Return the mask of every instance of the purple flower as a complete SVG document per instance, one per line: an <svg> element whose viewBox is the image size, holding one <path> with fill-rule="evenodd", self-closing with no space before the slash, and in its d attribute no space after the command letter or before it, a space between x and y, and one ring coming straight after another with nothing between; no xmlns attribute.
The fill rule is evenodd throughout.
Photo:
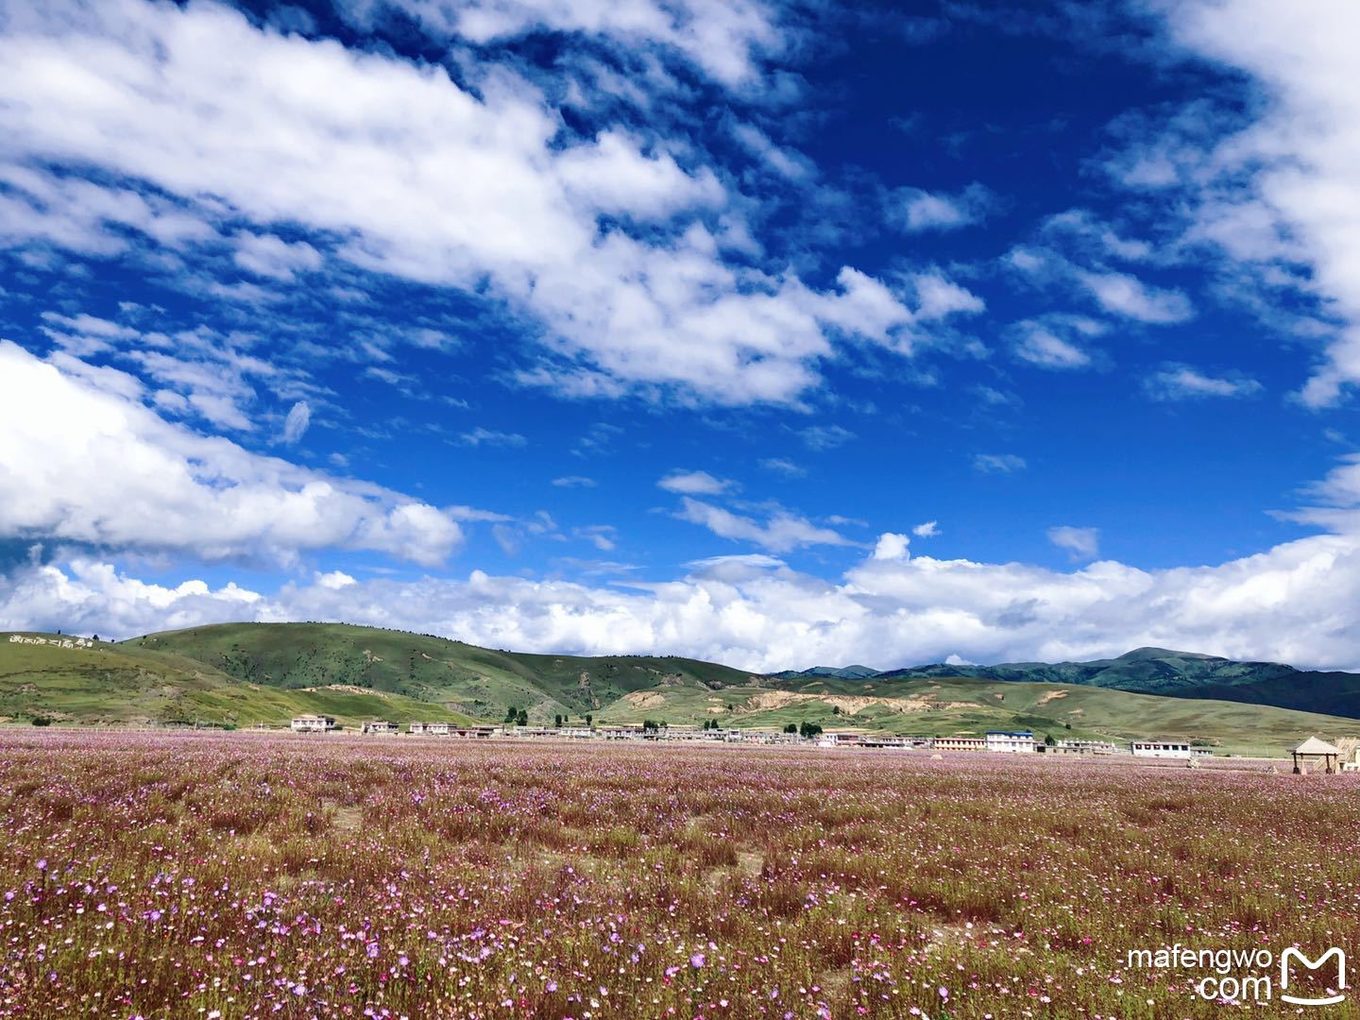
<svg viewBox="0 0 1360 1020"><path fill-rule="evenodd" d="M705 954L696 952L690 958L690 963L693 968L697 969L703 967L706 961Z"/></svg>

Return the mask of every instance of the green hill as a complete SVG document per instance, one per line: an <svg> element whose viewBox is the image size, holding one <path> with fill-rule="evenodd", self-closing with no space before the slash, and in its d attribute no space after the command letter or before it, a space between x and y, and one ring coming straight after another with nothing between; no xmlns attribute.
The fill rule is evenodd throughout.
<svg viewBox="0 0 1360 1020"><path fill-rule="evenodd" d="M750 674L724 666L678 657L640 656L578 657L528 654L492 650L438 637L342 624L289 623L285 624L227 624L167 632L133 639L119 646L172 653L199 661L237 679L281 689L340 684L401 695L499 722L510 707L526 709L532 722L549 722L559 713L575 719L600 710L630 692L668 686L696 685L709 689L750 682Z"/></svg>
<svg viewBox="0 0 1360 1020"><path fill-rule="evenodd" d="M239 680L193 658L132 645L97 642L88 647L61 648L58 635L26 634L20 636L49 644L16 643L10 634L0 634L0 720L120 724L181 722L220 725L284 724L294 715L310 713L332 715L343 725L356 725L366 718L432 719L450 717L441 707L398 695L337 689L285 690Z"/></svg>

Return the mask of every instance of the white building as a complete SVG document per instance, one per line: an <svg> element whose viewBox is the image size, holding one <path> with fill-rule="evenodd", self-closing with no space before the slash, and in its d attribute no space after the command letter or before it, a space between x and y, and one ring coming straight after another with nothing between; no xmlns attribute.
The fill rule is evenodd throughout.
<svg viewBox="0 0 1360 1020"><path fill-rule="evenodd" d="M326 732L337 728L333 717L318 715L303 715L292 718L291 729L295 732Z"/></svg>
<svg viewBox="0 0 1360 1020"><path fill-rule="evenodd" d="M990 752L1015 753L1034 753L1036 749L1036 741L1032 731L988 731L985 736L985 749Z"/></svg>
<svg viewBox="0 0 1360 1020"><path fill-rule="evenodd" d="M1192 746L1188 741L1132 741L1130 747L1133 755L1137 757L1187 759L1194 757L1205 757L1212 754L1212 749Z"/></svg>
<svg viewBox="0 0 1360 1020"><path fill-rule="evenodd" d="M408 733L415 735L438 735L445 736L449 734L449 724L445 722L425 721L413 721L408 726Z"/></svg>
<svg viewBox="0 0 1360 1020"><path fill-rule="evenodd" d="M368 720L362 723L361 731L365 734L394 735L399 732L397 724L393 722L385 720Z"/></svg>

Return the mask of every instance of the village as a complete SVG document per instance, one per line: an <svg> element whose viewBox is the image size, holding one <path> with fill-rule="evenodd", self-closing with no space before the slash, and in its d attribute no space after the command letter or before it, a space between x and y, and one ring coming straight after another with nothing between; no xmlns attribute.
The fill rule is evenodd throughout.
<svg viewBox="0 0 1360 1020"><path fill-rule="evenodd" d="M853 731L807 732L791 725L783 731L749 728L657 724L650 721L638 724L534 726L526 725L470 725L444 721L413 721L404 730L407 736L478 740L633 741L638 742L810 746L823 749L863 749L1098 757L1120 757L1181 761L1192 767L1213 756L1212 748L1184 740L1134 740L1122 745L1108 740L1038 738L1031 730L991 730L980 736L897 736ZM1360 746L1345 761L1342 749L1313 735L1290 749L1295 774L1317 770L1326 774L1360 771ZM292 718L290 729L297 734L328 734L343 730L331 716L308 714ZM399 723L373 718L360 724L361 735L397 737L403 734Z"/></svg>

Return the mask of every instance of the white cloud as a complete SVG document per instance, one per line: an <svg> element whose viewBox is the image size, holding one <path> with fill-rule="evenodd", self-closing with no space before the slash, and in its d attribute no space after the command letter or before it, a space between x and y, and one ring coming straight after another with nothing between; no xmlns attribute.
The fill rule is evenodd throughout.
<svg viewBox="0 0 1360 1020"><path fill-rule="evenodd" d="M180 551L205 559L260 555L288 562L302 551L337 547L378 551L431 566L444 560L463 538L458 524L442 511L374 485L340 479L250 452L223 438L206 438L163 419L126 394L98 388L79 375L45 363L8 341L0 341L0 526L0 534L134 549Z"/></svg>
<svg viewBox="0 0 1360 1020"><path fill-rule="evenodd" d="M910 558L909 548L910 538L905 534L886 532L879 536L872 554L872 558L877 561L900 561Z"/></svg>
<svg viewBox="0 0 1360 1020"><path fill-rule="evenodd" d="M311 244L301 241L289 243L274 235L243 233L235 239L237 249L233 258L237 265L255 274L283 281L292 281L298 272L314 271L320 268L323 262L321 254Z"/></svg>
<svg viewBox="0 0 1360 1020"><path fill-rule="evenodd" d="M806 476L807 470L788 458L764 458L759 463L763 469L781 475L786 478L798 478Z"/></svg>
<svg viewBox="0 0 1360 1020"><path fill-rule="evenodd" d="M285 418L281 438L284 443L289 445L296 444L308 430L311 420L311 409L308 403L304 401L298 401L292 407Z"/></svg>
<svg viewBox="0 0 1360 1020"><path fill-rule="evenodd" d="M1024 470L1028 464L1023 457L1013 454L976 454L973 459L974 470L985 473L1011 474Z"/></svg>
<svg viewBox="0 0 1360 1020"><path fill-rule="evenodd" d="M942 660L953 654L973 662L1090 659L1151 645L1308 667L1360 669L1360 537L1350 535L1315 535L1217 565L1149 571L1105 560L1071 571L918 556L898 561L867 558L834 582L798 573L767 555L722 557L693 564L683 577L658 583L602 586L471 573L466 579L370 580L340 587L287 585L272 595L192 581L173 587L143 583L93 559L23 567L0 579L0 629L52 629L120 636L223 620L340 620L447 635L486 646L542 652L601 654L646 652L689 655L755 670L772 670L825 662L863 662L882 669Z"/></svg>
<svg viewBox="0 0 1360 1020"><path fill-rule="evenodd" d="M595 480L585 476L572 475L568 476L564 476L553 479L551 483L554 487L565 488L595 488L597 484Z"/></svg>
<svg viewBox="0 0 1360 1020"><path fill-rule="evenodd" d="M682 508L676 515L678 519L703 526L717 535L731 540L749 542L769 551L779 553L813 545L849 545L850 541L832 529L817 526L803 517L780 510L773 513L765 523L686 496L682 501Z"/></svg>
<svg viewBox="0 0 1360 1020"><path fill-rule="evenodd" d="M1085 368L1091 364L1092 358L1086 351L1058 335L1049 327L1039 322L1019 323L1020 338L1014 348L1016 355L1023 360L1044 368L1063 370Z"/></svg>
<svg viewBox="0 0 1360 1020"><path fill-rule="evenodd" d="M315 582L319 587L331 590L339 590L357 583L355 578L341 571L337 570L325 573L316 573Z"/></svg>
<svg viewBox="0 0 1360 1020"><path fill-rule="evenodd" d="M761 56L781 52L785 43L783 34L774 23L775 9L757 0L636 0L625 4L603 0L342 0L340 8L360 24L370 23L374 12L385 7L398 9L418 20L431 32L445 36L459 35L475 43L489 43L543 29L597 35L628 47L662 47L677 54L719 82L732 87L750 85L759 74Z"/></svg>
<svg viewBox="0 0 1360 1020"><path fill-rule="evenodd" d="M1155 136L1138 138L1121 161L1127 173L1142 170L1134 185L1184 188L1191 221L1188 239L1215 246L1258 282L1267 280L1271 267L1306 268L1288 289L1322 301L1326 311L1340 317L1344 325L1330 331L1323 360L1301 393L1305 403L1316 408L1337 402L1344 387L1360 382L1360 181L1354 172L1360 148L1360 80L1354 72L1353 40L1360 35L1360 7L1348 0L1318 0L1301 16L1295 7L1266 0L1158 2L1175 40L1199 56L1247 72L1254 87L1248 106L1256 116L1243 129L1214 141L1222 116L1201 102L1187 105ZM1247 287L1253 291L1264 289L1263 281Z"/></svg>
<svg viewBox="0 0 1360 1020"><path fill-rule="evenodd" d="M806 427L797 433L808 448L815 451L822 451L837 448L855 437L855 433L839 425L833 424Z"/></svg>
<svg viewBox="0 0 1360 1020"><path fill-rule="evenodd" d="M1214 376L1208 375L1190 366L1181 364L1167 364L1145 380L1145 389L1154 399L1170 401L1211 397L1227 398L1249 396L1261 391L1262 387L1258 381L1242 376Z"/></svg>
<svg viewBox="0 0 1360 1020"><path fill-rule="evenodd" d="M1076 277L1106 311L1150 324L1173 324L1183 322L1193 317L1194 309L1188 298L1179 291L1155 288L1128 274L1116 272L1093 272L1079 271Z"/></svg>
<svg viewBox="0 0 1360 1020"><path fill-rule="evenodd" d="M664 477L657 482L658 487L670 492L691 495L719 495L729 490L734 485L730 480L720 479L704 471L685 471L677 469Z"/></svg>
<svg viewBox="0 0 1360 1020"><path fill-rule="evenodd" d="M981 222L991 203L989 192L975 184L954 195L930 192L915 188L906 188L893 192L889 198L888 220L907 233L954 230Z"/></svg>
<svg viewBox="0 0 1360 1020"><path fill-rule="evenodd" d="M529 81L500 64L479 72L475 91L457 86L441 66L416 64L259 27L223 6L56 0L37 6L7 0L0 42L0 126L9 160L0 171L28 180L24 210L0 210L5 231L110 254L128 247L122 233L103 239L112 222L179 245L194 243L226 216L249 227L236 235L238 262L268 280L315 268L322 257L428 284L478 292L540 323L534 364L511 377L572 395L676 392L688 400L724 404L797 403L843 340L863 340L909 355L912 336L949 307L913 310L893 288L845 266L832 290L813 291L775 259L767 270L726 260L711 220L733 202L692 145L643 142L615 129L583 141L562 140L562 116ZM751 53L767 42L764 6L688 2L582 15L578 6L502 3L459 7L417 4L422 15L441 10L452 32L489 39L536 24L627 35L635 15L651 26L635 30L689 52L723 82L746 79ZM98 170L76 208L92 210L74 225L59 179L19 165L29 163ZM211 292L253 302L273 296L268 286L216 283ZM961 312L969 305L959 287L947 296Z"/></svg>
<svg viewBox="0 0 1360 1020"><path fill-rule="evenodd" d="M522 448L528 443L526 439L522 434L499 431L479 426L471 430L460 434L459 440L464 445L476 447Z"/></svg>
<svg viewBox="0 0 1360 1020"><path fill-rule="evenodd" d="M937 521L932 520L916 525L912 530L912 534L917 537L925 538L934 537L940 534L940 529Z"/></svg>
<svg viewBox="0 0 1360 1020"><path fill-rule="evenodd" d="M1099 530L1095 528L1067 526L1056 526L1048 529L1047 536L1050 542L1057 547L1066 551L1074 559L1082 560L1095 558L1099 551Z"/></svg>

